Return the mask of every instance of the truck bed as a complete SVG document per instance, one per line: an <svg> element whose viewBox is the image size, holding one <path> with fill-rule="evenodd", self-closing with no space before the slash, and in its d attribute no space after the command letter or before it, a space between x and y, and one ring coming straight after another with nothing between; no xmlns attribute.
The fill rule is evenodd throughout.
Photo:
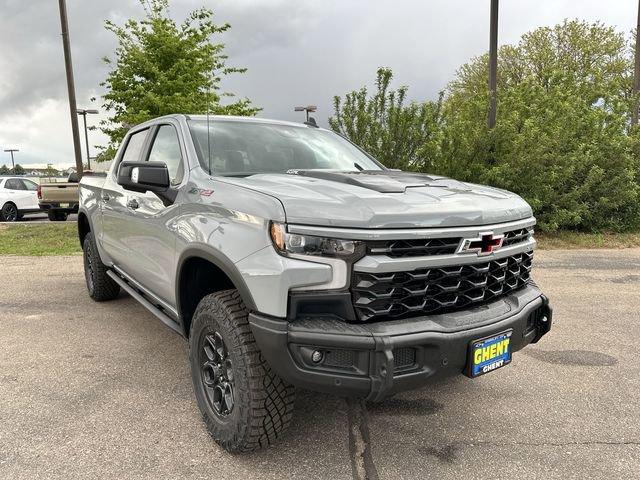
<svg viewBox="0 0 640 480"><path fill-rule="evenodd" d="M78 204L79 198L79 184L71 182L59 183L45 183L40 185L40 190L41 194L39 200L39 204Z"/></svg>

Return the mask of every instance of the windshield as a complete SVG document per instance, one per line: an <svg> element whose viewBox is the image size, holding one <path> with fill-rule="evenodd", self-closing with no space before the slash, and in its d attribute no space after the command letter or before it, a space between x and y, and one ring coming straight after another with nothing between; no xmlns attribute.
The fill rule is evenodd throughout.
<svg viewBox="0 0 640 480"><path fill-rule="evenodd" d="M371 170L382 170L381 166L349 142L338 135L331 132L314 128L262 123L209 119L210 136L207 135L207 119L188 120L191 132L201 165L208 173L223 175L249 175L259 173L285 173L290 170L303 170L316 169L346 171Z"/></svg>

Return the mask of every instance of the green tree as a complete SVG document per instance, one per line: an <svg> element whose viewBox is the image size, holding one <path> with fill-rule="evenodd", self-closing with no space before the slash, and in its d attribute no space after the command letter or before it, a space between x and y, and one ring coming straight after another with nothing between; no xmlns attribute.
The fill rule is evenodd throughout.
<svg viewBox="0 0 640 480"><path fill-rule="evenodd" d="M102 86L107 87L103 106L112 116L101 124L101 130L110 137L110 144L99 156L98 160L107 160L113 157L127 129L134 125L158 116L173 113L204 113L208 110L216 114L255 115L260 109L253 106L247 98L223 104L222 97L233 97L233 94L221 92L220 82L224 76L236 73L244 73L245 69L226 66L227 57L224 53L224 44L211 42L211 38L222 34L231 28L229 24L216 25L213 20L213 11L204 8L193 11L180 25L168 16L169 0L140 0L146 15L141 21L130 19L122 27L106 20L106 28L116 36L119 44L113 58L104 57L104 61L112 68Z"/></svg>
<svg viewBox="0 0 640 480"><path fill-rule="evenodd" d="M366 87L347 93L343 99L339 96L334 96L334 116L329 119L329 124L334 131L350 139L388 167L410 170L423 170L431 168L439 142L439 131L438 122L440 111L440 102L407 102L407 87L403 86L394 91L389 88L393 75L392 71L387 68L378 68L375 93L371 97Z"/></svg>
<svg viewBox="0 0 640 480"><path fill-rule="evenodd" d="M629 118L633 102L632 87L633 62L629 39L614 30L599 23L592 24L578 21L566 21L552 28L540 28L524 35L518 45L502 47L499 51L498 104L498 123L494 130L488 131L486 125L488 102L487 80L489 59L484 55L461 67L448 87L442 111L442 141L437 164L438 172L464 180L487 183L520 193L532 206L542 229L621 230L637 226L640 222L640 192L636 149L639 132L638 127L630 127Z"/></svg>
<svg viewBox="0 0 640 480"><path fill-rule="evenodd" d="M0 175L7 175L10 173L10 169L8 168L6 164L3 164L0 168Z"/></svg>
<svg viewBox="0 0 640 480"><path fill-rule="evenodd" d="M23 175L25 174L25 170L24 169L20 164L16 164L14 168L14 174L17 175Z"/></svg>

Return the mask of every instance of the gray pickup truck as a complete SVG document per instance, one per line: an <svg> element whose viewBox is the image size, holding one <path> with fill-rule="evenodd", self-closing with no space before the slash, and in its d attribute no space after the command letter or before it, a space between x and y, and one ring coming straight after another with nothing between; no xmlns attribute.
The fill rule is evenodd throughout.
<svg viewBox="0 0 640 480"><path fill-rule="evenodd" d="M549 332L552 316L548 301L530 277L534 246L532 208L518 196L503 190L461 182L444 177L389 170L343 137L315 126L251 118L172 115L156 119L130 129L107 176L82 178L78 225L89 295L96 301L111 300L124 289L169 327L188 340L191 372L197 403L212 437L228 451L250 451L273 443L291 421L295 387L376 401L403 390L421 387L434 380L461 374L474 378L510 364L514 353Z"/></svg>

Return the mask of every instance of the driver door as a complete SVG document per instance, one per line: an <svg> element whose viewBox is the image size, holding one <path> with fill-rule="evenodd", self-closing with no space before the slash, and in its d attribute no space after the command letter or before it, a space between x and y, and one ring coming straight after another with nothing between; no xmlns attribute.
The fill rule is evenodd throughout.
<svg viewBox="0 0 640 480"><path fill-rule="evenodd" d="M121 234L123 243L127 245L130 255L125 271L157 297L172 306L176 304L174 287L175 267L175 251L176 237L170 226L172 219L177 216L179 207L175 205L165 205L159 197L152 192L140 193L125 190L128 226ZM184 148L175 125L168 123L163 123L152 128L146 155L142 157L141 161L162 162L167 165L172 188L178 188L184 180Z"/></svg>

